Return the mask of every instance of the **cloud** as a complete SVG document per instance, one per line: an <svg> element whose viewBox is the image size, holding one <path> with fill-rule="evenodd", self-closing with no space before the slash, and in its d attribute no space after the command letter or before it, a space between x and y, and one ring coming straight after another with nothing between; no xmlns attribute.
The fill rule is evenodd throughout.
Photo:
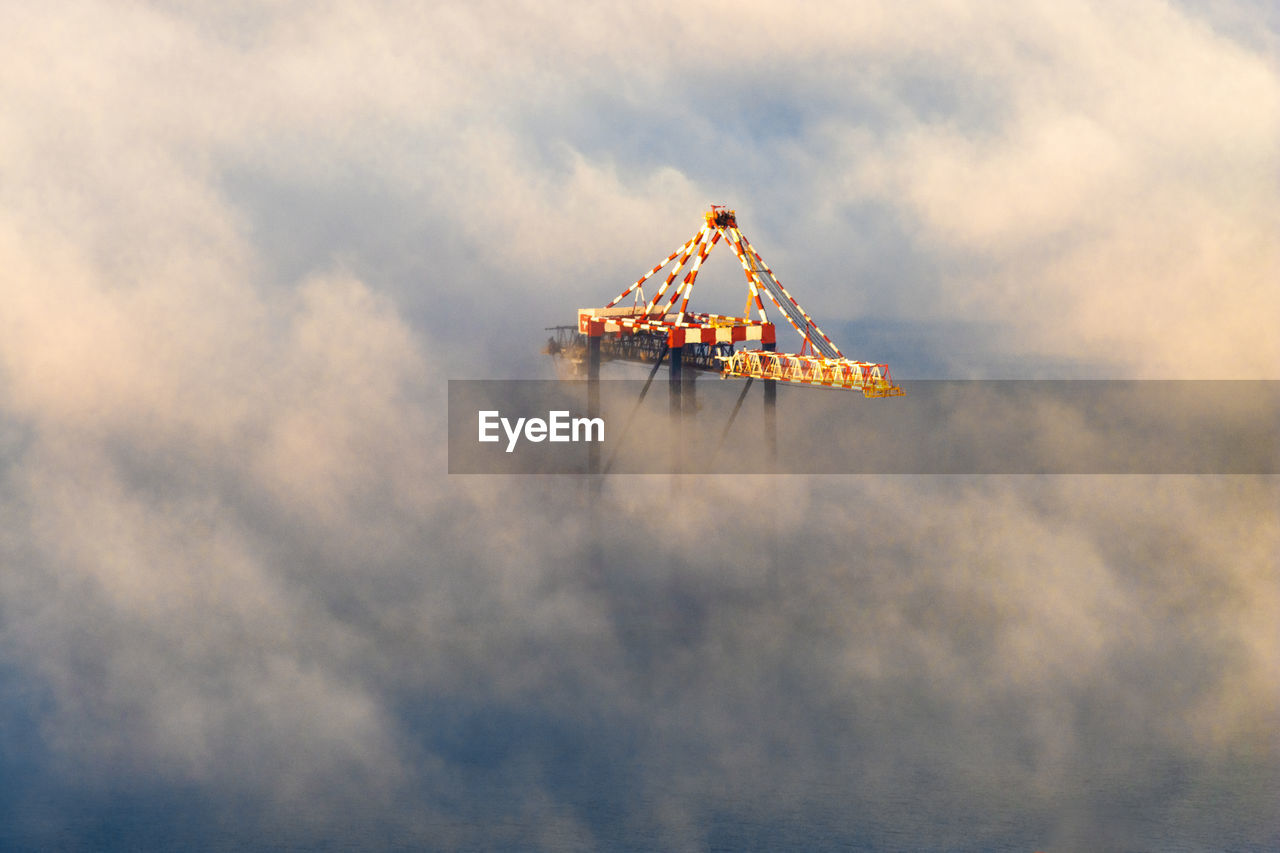
<svg viewBox="0 0 1280 853"><path fill-rule="evenodd" d="M98 229L79 238L122 263L144 251L136 234L167 248L205 240L271 267L284 255L305 276L334 255L385 272L390 251L436 230L451 237L425 254L410 248L385 287L439 335L457 331L439 309L477 310L467 291L495 294L498 337L520 334L514 318L537 312L553 321L558 303L606 299L690 234L707 199L732 202L782 277L830 324L875 317L996 324L1001 350L1099 364L1112 376L1268 377L1279 356L1266 324L1276 263L1274 191L1280 85L1265 53L1157 2L1120 10L1088 4L1031 6L1014 16L954 2L912 8L813 9L780 17L768 7L700 8L507 5L487 12L474 6L252 7L212 12L172 6L136 6L119 22L94 3L54 27L28 11L30 39L14 46L11 103L35 103L10 142L27 220ZM296 231L314 223L315 188L329 188L321 203L349 211L320 243ZM952 356L952 375L981 375L991 367ZM1250 7L1212 16L1234 33ZM732 39L736 52L706 54L716 34ZM251 233L267 209L280 211L268 234ZM60 37L86 46L53 63ZM421 291L420 281L444 269L450 282ZM391 245L374 230L404 229ZM495 365L513 353L491 346Z"/></svg>
<svg viewBox="0 0 1280 853"><path fill-rule="evenodd" d="M1102 357L1119 369L1157 377L1270 376L1277 359L1274 337L1255 320L1269 303L1266 285L1278 263L1274 233L1280 93L1273 68L1265 57L1219 37L1155 4L1119 13L1086 7L1010 20L968 33L993 59L982 66L987 86L996 78L1002 108L992 122L966 123L965 109L934 119L922 115L890 129L878 147L850 170L850 194L877 194L913 221L923 244L931 245L953 264L931 309L1001 322L1019 341L1036 338L1051 351ZM1027 55L1008 55L1009 44L1022 44Z"/></svg>
<svg viewBox="0 0 1280 853"><path fill-rule="evenodd" d="M302 538L307 527L357 522L397 492L391 437L408 423L396 414L391 428L378 428L399 407L398 345L404 343L404 327L379 316L367 291L348 279L305 286L287 345L273 348L267 340L238 374L211 378L207 373L234 370L239 355L228 350L234 339L186 359L164 359L167 333L120 322L114 311L75 313L65 339L83 342L83 349L57 351L63 358L33 360L30 377L11 369L8 376L32 393L11 398L7 414L29 430L23 453L6 472L7 503L28 556L8 574L7 634L59 697L46 733L55 750L79 756L79 773L117 772L140 764L176 778L215 782L235 778L291 803L337 791L333 783L338 770L363 787L401 773L384 712L370 695L314 656L325 658L353 641L339 628L308 637L312 606L290 590L294 558L250 519L255 512L275 513L285 520L273 532ZM168 331L193 346L200 324L190 315L168 314ZM55 317L18 314L17 321L44 331L69 323L59 308Z"/></svg>
<svg viewBox="0 0 1280 853"><path fill-rule="evenodd" d="M112 795L174 787L198 804L193 837L306 843L338 837L452 848L496 843L627 847L781 846L805 829L887 846L949 846L1054 841L1076 846L1270 842L1277 694L1275 484L1268 478L798 478L616 479L595 499L570 479L448 478L443 447L445 377L524 375L547 326L582 304L610 297L691 234L706 201L731 201L782 278L823 322L952 320L986 325L941 364L952 375L977 375L1006 359L1088 359L1124 376L1272 376L1277 74L1257 41L1231 36L1248 5L1204 22L1167 6L1038 5L1014 14L961 3L780 12L766 5L182 4L81 4L9 11L0 70L0 426L0 712L32 730L14 754L40 770L29 787L2 787L10 836L43 847L93 834L43 817L42 797L111 825ZM1206 805L1218 794L1243 805L1227 817Z"/></svg>

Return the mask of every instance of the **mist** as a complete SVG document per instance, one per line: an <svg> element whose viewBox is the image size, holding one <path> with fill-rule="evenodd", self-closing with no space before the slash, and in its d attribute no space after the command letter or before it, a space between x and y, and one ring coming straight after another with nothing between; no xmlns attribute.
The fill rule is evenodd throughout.
<svg viewBox="0 0 1280 853"><path fill-rule="evenodd" d="M449 476L445 380L547 376L543 330L611 297L694 233L708 203L726 203L780 278L852 358L903 363L896 378L1277 379L1280 104L1275 13L1264 3L1034 3L1012 12L969 3L813 7L544 4L109 4L87 0L4 12L0 100L0 842L15 849L249 846L462 849L1267 849L1279 845L1280 499L1275 476L613 476L597 492L577 477ZM707 262L703 309L739 304L741 287L727 255Z"/></svg>

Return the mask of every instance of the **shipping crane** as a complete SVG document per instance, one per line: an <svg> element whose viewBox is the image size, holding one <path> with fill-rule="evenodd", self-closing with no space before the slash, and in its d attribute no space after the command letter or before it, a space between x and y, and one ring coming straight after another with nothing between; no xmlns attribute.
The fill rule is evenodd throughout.
<svg viewBox="0 0 1280 853"><path fill-rule="evenodd" d="M673 382L683 366L718 371L721 376L764 380L769 390L773 382L861 391L865 397L901 396L905 392L893 382L887 365L848 359L788 292L737 226L735 210L712 204L696 234L603 307L579 309L577 332L584 337L589 370L597 370L601 353L609 357L656 363L668 354ZM747 285L746 300L741 316L694 312L689 309L692 292L701 268L713 248L722 241L731 248L744 271ZM776 327L769 319L764 301L769 300L803 339L798 353L776 353ZM645 285L670 264L674 266L649 297L645 297ZM565 342L552 340L551 351L562 352ZM758 341L758 349L736 347Z"/></svg>

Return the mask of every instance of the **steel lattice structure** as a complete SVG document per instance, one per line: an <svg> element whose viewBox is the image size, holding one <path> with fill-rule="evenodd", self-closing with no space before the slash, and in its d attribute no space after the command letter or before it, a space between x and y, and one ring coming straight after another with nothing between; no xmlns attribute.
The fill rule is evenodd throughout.
<svg viewBox="0 0 1280 853"><path fill-rule="evenodd" d="M664 346L673 350L693 345L707 356L709 366L718 365L722 376L780 381L793 384L859 390L867 397L901 396L904 392L893 382L887 365L848 359L785 288L737 226L735 211L715 204L704 215L704 226L688 241L601 308L579 309L578 331L589 338L608 338L613 356L649 361L655 349ZM690 312L689 303L700 270L714 246L723 240L731 248L744 271L747 284L746 302L741 316ZM802 337L799 354L775 353L775 328L764 305L766 297ZM645 298L645 284L671 264L675 263L650 298ZM734 350L734 344L757 340L763 349Z"/></svg>

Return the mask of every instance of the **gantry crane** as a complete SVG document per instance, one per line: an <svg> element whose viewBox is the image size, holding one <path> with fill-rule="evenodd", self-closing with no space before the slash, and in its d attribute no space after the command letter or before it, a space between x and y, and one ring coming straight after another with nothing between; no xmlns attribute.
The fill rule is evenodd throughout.
<svg viewBox="0 0 1280 853"><path fill-rule="evenodd" d="M601 338L608 339L613 356L650 362L669 351L673 378L683 360L703 369L717 369L723 377L737 377L786 383L861 391L865 397L903 396L904 392L892 380L887 365L848 359L788 292L738 228L735 210L714 204L704 215L704 224L694 236L602 308L585 308L578 311L578 332L587 337L589 349L598 354ZM691 312L688 307L698 274L709 253L722 240L731 248L746 274L747 294L742 316ZM775 306L803 339L799 354L776 353L776 329L766 313L764 296ZM645 297L644 284L673 262L674 266L650 298ZM735 349L735 344L755 341L761 345L758 349ZM688 268L679 283L671 287L687 264Z"/></svg>

